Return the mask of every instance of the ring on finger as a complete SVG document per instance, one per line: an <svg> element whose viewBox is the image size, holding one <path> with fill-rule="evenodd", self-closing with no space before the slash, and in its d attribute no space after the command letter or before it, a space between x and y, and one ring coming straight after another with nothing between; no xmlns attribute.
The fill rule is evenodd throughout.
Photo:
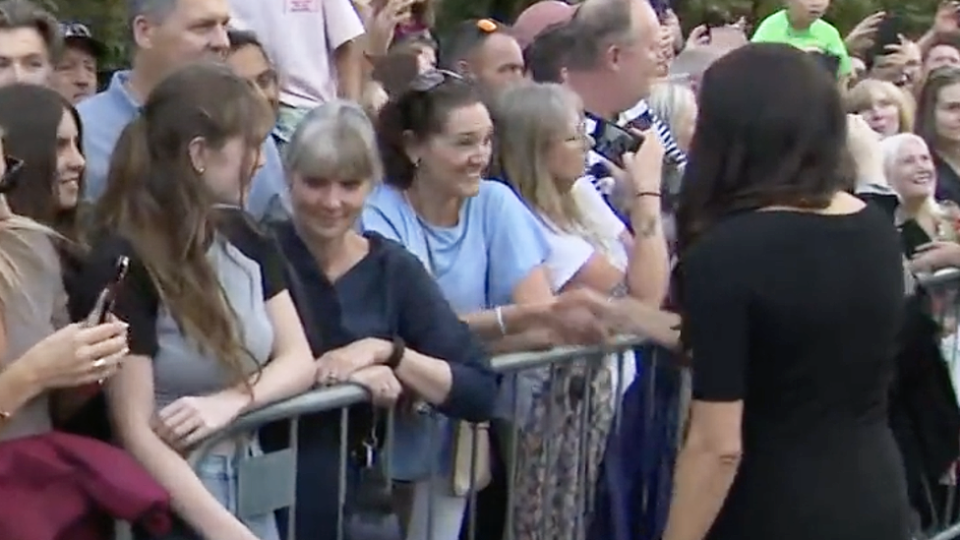
<svg viewBox="0 0 960 540"><path fill-rule="evenodd" d="M97 369L101 368L105 366L107 362L107 358L98 358L92 362L92 366Z"/></svg>

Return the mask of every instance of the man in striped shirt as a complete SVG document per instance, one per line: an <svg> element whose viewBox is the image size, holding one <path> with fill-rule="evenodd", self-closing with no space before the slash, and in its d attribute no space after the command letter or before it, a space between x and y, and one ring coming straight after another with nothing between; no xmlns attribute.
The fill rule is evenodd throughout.
<svg viewBox="0 0 960 540"><path fill-rule="evenodd" d="M644 131L652 129L662 141L670 159L681 166L686 161L667 126L653 115L644 101L657 74L660 43L660 26L656 15L649 3L643 0L586 0L577 11L571 22L571 32L576 36L566 54L567 84L580 95L588 114L586 129L588 133L595 133L599 119ZM592 152L588 156L587 176L625 223L626 215L615 201L616 182L609 165L602 157Z"/></svg>
<svg viewBox="0 0 960 540"><path fill-rule="evenodd" d="M603 67L591 62L594 58L581 59L613 44L610 38L624 38L637 46L637 28L630 26L628 13L633 3L643 0L587 0L583 5L583 13L572 20L578 11L577 7L555 0L542 0L527 8L518 18L513 27L515 35L523 48L529 76L538 82L552 82L570 85L583 99L589 113L585 126L587 133L596 134L598 115L623 126L646 131L652 128L665 148L667 160L683 168L687 158L679 148L668 126L653 114L643 98L648 93L650 83L656 74L655 60L633 67L627 75L642 75L636 80L622 83L605 75ZM590 151L584 181L592 183L623 221L628 222L627 217L612 200L615 183L609 165L597 154ZM580 46L588 51L579 51L581 68L575 69L581 76L568 77L569 56L578 52L572 50L578 40L578 33L593 37ZM591 89L611 84L621 86L623 96L595 95ZM658 34L657 27L649 27L645 37L649 38ZM640 100L625 101L630 93L639 96Z"/></svg>

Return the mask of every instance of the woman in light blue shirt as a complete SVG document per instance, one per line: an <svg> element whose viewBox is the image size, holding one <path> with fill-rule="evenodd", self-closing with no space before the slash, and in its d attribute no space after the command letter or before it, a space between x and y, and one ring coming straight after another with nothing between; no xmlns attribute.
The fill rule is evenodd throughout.
<svg viewBox="0 0 960 540"><path fill-rule="evenodd" d="M380 186L369 198L362 216L362 227L399 242L421 259L461 318L497 352L559 345L561 332L548 327L554 299L544 265L550 249L541 224L507 186L482 178L490 159L493 124L477 90L463 79L445 71L430 71L414 79L409 91L390 101L380 113L378 134L386 175L386 185ZM451 488L451 425L444 419L432 414L398 422L394 459L396 479L414 482L413 504L407 532L408 539L454 540L458 536L467 497L457 496ZM428 436L438 423L440 436ZM443 442L436 449L430 444L434 438Z"/></svg>

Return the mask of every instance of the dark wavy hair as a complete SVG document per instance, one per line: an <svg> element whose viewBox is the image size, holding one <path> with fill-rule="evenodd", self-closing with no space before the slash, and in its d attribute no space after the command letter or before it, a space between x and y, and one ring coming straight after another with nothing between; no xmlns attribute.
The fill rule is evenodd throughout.
<svg viewBox="0 0 960 540"><path fill-rule="evenodd" d="M420 75L413 80L409 89L390 99L380 112L377 119L377 136L385 173L385 182L400 189L406 189L411 186L416 170L406 151L409 140L421 142L443 132L450 112L460 108L483 102L481 94L474 84L456 75L440 70L435 70Z"/></svg>
<svg viewBox="0 0 960 540"><path fill-rule="evenodd" d="M700 235L728 215L775 205L821 210L829 205L833 194L853 186L852 164L846 146L847 122L836 81L805 52L785 44L762 43L747 45L721 58L705 72L700 89L700 107L688 163L679 196L678 241L681 257Z"/></svg>
<svg viewBox="0 0 960 540"><path fill-rule="evenodd" d="M69 240L79 243L81 235L79 219L80 203L74 208L60 209L57 193L57 169L58 129L64 114L70 114L82 136L81 120L75 108L65 99L52 89L28 84L15 84L0 88L0 125L4 132L4 151L24 161L18 184L7 196L8 203L14 212L52 228ZM84 183L81 175L80 191L82 199Z"/></svg>

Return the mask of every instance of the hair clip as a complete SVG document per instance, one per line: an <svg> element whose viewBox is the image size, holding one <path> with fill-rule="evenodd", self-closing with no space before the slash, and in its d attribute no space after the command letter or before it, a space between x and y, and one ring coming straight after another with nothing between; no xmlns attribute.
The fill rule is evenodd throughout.
<svg viewBox="0 0 960 540"><path fill-rule="evenodd" d="M487 18L483 18L476 21L476 28L482 32L489 34L495 32L500 28L497 22L491 19Z"/></svg>

